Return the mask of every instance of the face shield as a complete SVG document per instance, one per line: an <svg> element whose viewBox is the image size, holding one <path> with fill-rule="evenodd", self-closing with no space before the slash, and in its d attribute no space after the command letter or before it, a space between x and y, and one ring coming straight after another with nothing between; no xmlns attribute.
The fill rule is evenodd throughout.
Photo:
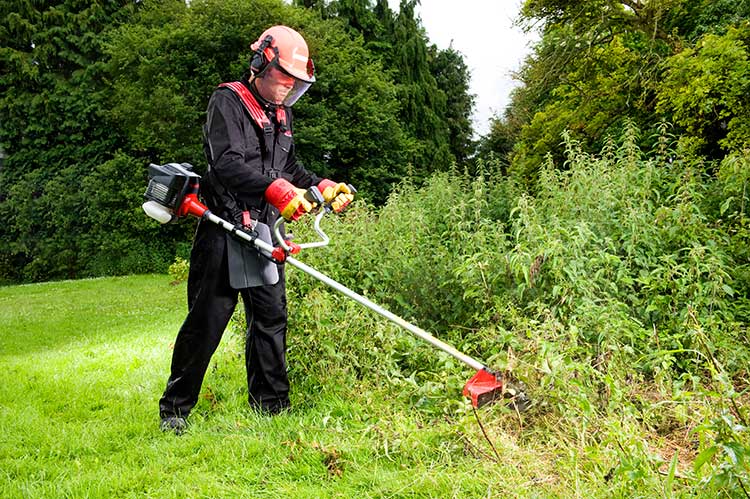
<svg viewBox="0 0 750 499"><path fill-rule="evenodd" d="M315 80L314 73L314 67L311 59L307 59L307 67L304 79L294 75L284 69L274 58L257 77L263 80L261 85L265 91L261 91L262 96L272 102L290 107L303 95Z"/></svg>

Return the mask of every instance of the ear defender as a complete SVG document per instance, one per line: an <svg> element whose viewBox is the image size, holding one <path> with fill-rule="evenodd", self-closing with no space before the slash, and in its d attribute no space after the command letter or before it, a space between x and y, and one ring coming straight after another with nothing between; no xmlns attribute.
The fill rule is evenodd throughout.
<svg viewBox="0 0 750 499"><path fill-rule="evenodd" d="M265 52L267 48L271 47L274 39L271 35L267 35L258 46L253 55L250 61L250 69L252 73L256 75L261 73L267 66L270 61L269 60Z"/></svg>

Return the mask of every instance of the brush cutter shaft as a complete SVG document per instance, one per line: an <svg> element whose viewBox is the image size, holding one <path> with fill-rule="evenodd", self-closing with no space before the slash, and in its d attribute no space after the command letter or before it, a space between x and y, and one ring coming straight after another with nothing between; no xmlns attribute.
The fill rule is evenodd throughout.
<svg viewBox="0 0 750 499"><path fill-rule="evenodd" d="M286 261L304 272L321 281L378 314L446 353L476 370L484 368L482 363L462 353L455 348L441 341L422 329L408 322L376 304L371 301L311 267L289 256Z"/></svg>
<svg viewBox="0 0 750 499"><path fill-rule="evenodd" d="M452 346L436 338L424 330L406 321L322 273L288 255L285 261L357 302L430 344L476 370L480 370L486 368L483 364L475 359L459 351ZM238 230L235 226L210 212L207 212L204 217L228 231L253 244L260 250L268 255L272 254L275 247L246 233Z"/></svg>
<svg viewBox="0 0 750 499"><path fill-rule="evenodd" d="M234 225L223 219L215 215L212 212L208 211L202 217L218 225L238 237L254 245L269 257L271 256L274 249L274 247L266 242L256 238L245 232L239 229Z"/></svg>

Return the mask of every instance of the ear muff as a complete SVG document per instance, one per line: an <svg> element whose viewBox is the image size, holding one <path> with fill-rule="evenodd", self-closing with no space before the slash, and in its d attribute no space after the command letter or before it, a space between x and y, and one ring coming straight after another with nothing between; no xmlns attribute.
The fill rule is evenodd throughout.
<svg viewBox="0 0 750 499"><path fill-rule="evenodd" d="M266 50L271 47L274 39L271 35L267 35L260 44L254 53L250 61L250 69L252 73L256 75L261 73L265 69L269 62L270 62L266 54Z"/></svg>

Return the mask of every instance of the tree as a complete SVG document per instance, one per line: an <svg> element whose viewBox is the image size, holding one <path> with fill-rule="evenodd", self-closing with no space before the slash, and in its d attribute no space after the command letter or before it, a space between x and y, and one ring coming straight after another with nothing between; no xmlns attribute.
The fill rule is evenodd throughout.
<svg viewBox="0 0 750 499"><path fill-rule="evenodd" d="M370 0L336 0L330 3L330 15L342 20L351 31L363 37L366 49L379 59L389 78L396 84L398 101L400 105L399 117L413 145L407 157L415 176L422 178L437 170L444 170L457 161L463 161L472 154L471 137L473 133L470 118L475 100L468 92L470 75L461 55L451 48L442 51L430 45L424 30L415 14L416 0L402 0L398 13L391 10L386 0L377 0L374 5Z"/></svg>
<svg viewBox="0 0 750 499"><path fill-rule="evenodd" d="M470 73L462 54L451 47L445 50L440 50L432 44L429 48L431 67L431 73L435 76L436 84L446 94L446 108L441 118L448 128L448 141L451 152L459 164L465 163L474 153L474 144L472 138L472 131L471 115L474 109L475 97L470 91Z"/></svg>
<svg viewBox="0 0 750 499"><path fill-rule="evenodd" d="M404 14L396 17L383 0L361 12L360 29L393 36L368 41L326 3L308 2L310 10L291 6L279 0L165 0L80 3L72 0L45 3L25 1L0 3L3 23L0 27L1 48L0 145L8 155L0 169L0 237L9 243L0 248L0 279L33 280L164 270L177 251L185 255L190 224L161 227L148 220L140 210L148 162L191 162L200 174L205 171L201 129L209 96L220 82L238 80L247 69L251 41L270 25L284 23L299 29L308 41L319 78L306 97L295 105L295 136L301 162L319 174L353 183L365 198L383 203L393 185L408 174L410 162L422 176L453 161L452 147L465 155L465 107L470 100L461 95L468 77L456 54L431 53L413 12L414 3L404 2ZM439 88L433 70L451 87L453 106L447 106L446 93ZM400 52L386 60L379 51L398 43Z"/></svg>
<svg viewBox="0 0 750 499"><path fill-rule="evenodd" d="M523 5L522 18L528 26L541 25L542 38L518 74L523 85L514 93L506 116L512 116L519 124L511 160L510 172L524 180L527 185L533 185L539 168L549 153L558 166L564 165L564 148L561 144L561 134L566 130L588 150L600 149L607 137L618 134L626 119L635 121L643 132L643 145L648 147L656 135L655 127L661 120L682 122L673 114L677 109L665 102L665 72L671 67L673 84L667 85L674 91L681 78L676 76L673 59L707 32L723 33L739 19L746 19L750 11L746 2L711 2L704 0L621 1L597 0L570 2L559 0L529 0Z"/></svg>
<svg viewBox="0 0 750 499"><path fill-rule="evenodd" d="M490 125L488 134L480 139L478 146L478 157L486 160L492 158L498 160L503 167L503 172L507 174L507 166L518 136L518 130L513 127L510 123L507 115L503 116L495 116L490 119Z"/></svg>
<svg viewBox="0 0 750 499"><path fill-rule="evenodd" d="M340 19L322 19L314 12L293 8L275 0L256 1L240 0L204 0L191 2L190 7L165 20L160 11L150 12L139 25L124 26L114 34L108 48L114 83L114 112L123 125L132 148L156 161L191 161L201 173L205 170L201 133L206 105L213 90L220 82L238 80L246 70L250 54L249 45L268 25L284 23L299 29L308 42L316 67L317 81L294 109L295 140L299 158L312 171L354 183L368 199L384 199L392 184L405 174L406 159L414 147L397 119L398 106L395 87L384 75L382 67L363 46L362 40L348 36Z"/></svg>
<svg viewBox="0 0 750 499"><path fill-rule="evenodd" d="M697 153L710 159L721 159L728 153L750 150L750 44L750 22L745 21L736 27L730 27L723 35L708 33L700 38L694 48L688 48L670 58L666 66L663 81L658 90L658 111L670 119L683 130L682 142Z"/></svg>
<svg viewBox="0 0 750 499"><path fill-rule="evenodd" d="M0 275L13 278L40 279L71 276L86 263L82 262L87 230L80 216L87 200L82 197L80 186L87 173L97 165L110 159L122 142L105 112L107 96L101 53L103 36L110 29L130 17L138 9L135 1L83 3L69 0L55 2L7 1L0 4L0 66L0 143L8 155L0 171L0 216L4 221L0 230L0 238L5 242L0 249Z"/></svg>

